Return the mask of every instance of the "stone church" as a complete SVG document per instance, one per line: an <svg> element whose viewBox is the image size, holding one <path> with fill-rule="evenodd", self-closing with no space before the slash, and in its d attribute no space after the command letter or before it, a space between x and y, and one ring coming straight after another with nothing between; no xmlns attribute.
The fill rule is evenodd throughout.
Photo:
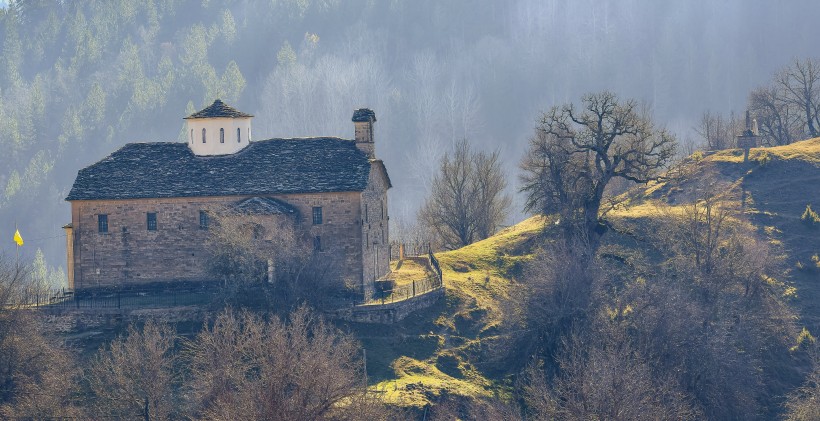
<svg viewBox="0 0 820 421"><path fill-rule="evenodd" d="M251 129L252 116L216 100L213 104L185 118L187 142L130 143L98 162L80 170L66 200L71 204L71 223L66 225L69 286L78 291L163 283L196 282L213 280L208 271L209 210L216 206L235 207L245 213L286 216L313 241L313 251L329 267L325 275L364 294L372 293L375 281L389 272L389 245L387 193L391 183L383 162L375 157L374 131L375 115L371 109L359 109L353 112L354 140L330 137L254 140Z"/></svg>

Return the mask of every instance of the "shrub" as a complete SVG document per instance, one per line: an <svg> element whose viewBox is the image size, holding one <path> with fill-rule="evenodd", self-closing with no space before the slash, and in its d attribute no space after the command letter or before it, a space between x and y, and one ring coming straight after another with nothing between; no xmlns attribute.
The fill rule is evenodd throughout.
<svg viewBox="0 0 820 421"><path fill-rule="evenodd" d="M820 216L816 212L811 209L811 204L807 205L805 210L800 219L809 226L813 226L820 225Z"/></svg>
<svg viewBox="0 0 820 421"><path fill-rule="evenodd" d="M816 338L804 327L803 328L799 335L798 334L796 345L789 349L793 352L799 349L801 346L806 345L814 344L816 342Z"/></svg>

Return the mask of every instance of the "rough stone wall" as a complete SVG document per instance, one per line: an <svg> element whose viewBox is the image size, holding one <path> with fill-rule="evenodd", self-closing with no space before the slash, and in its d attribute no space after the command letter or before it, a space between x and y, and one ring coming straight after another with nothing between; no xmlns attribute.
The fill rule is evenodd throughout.
<svg viewBox="0 0 820 421"><path fill-rule="evenodd" d="M390 247L388 224L387 176L383 171L382 166L377 163L372 163L367 187L361 194L361 236L363 240L361 245L363 289L367 295L373 292L375 285L375 281L389 273Z"/></svg>
<svg viewBox="0 0 820 421"><path fill-rule="evenodd" d="M209 232L199 228L199 211L240 201L250 196L227 197L111 200L72 201L72 220L74 235L75 288L113 287L160 282L209 280L207 269L208 254L205 247ZM327 265L327 276L347 284L357 286L361 283L362 265L361 258L360 193L356 192L283 195L271 196L295 206L301 214L300 225L312 238L320 235L322 248L320 261ZM312 209L315 205L323 208L323 223L317 226L312 223ZM157 212L157 231L147 231L147 212ZM99 233L97 215L108 214L108 233Z"/></svg>

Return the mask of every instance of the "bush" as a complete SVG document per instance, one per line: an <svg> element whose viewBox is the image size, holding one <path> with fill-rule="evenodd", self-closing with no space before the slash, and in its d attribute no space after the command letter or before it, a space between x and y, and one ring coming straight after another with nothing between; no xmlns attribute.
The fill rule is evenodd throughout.
<svg viewBox="0 0 820 421"><path fill-rule="evenodd" d="M808 225L813 227L819 225L820 225L820 216L816 212L811 209L811 204L807 205L805 210L801 217L801 220Z"/></svg>

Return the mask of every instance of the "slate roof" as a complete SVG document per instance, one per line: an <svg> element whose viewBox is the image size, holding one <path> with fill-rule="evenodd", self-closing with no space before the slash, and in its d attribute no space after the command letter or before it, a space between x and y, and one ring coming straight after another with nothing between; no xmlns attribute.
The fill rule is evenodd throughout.
<svg viewBox="0 0 820 421"><path fill-rule="evenodd" d="M209 156L195 156L186 143L132 143L124 146L104 159L80 171L66 200L125 199L210 196L257 195L357 191L363 191L367 184L371 165L366 154L358 149L352 140L324 137L300 139L273 139L252 142L243 150L232 155Z"/></svg>
<svg viewBox="0 0 820 421"><path fill-rule="evenodd" d="M254 117L252 115L239 111L223 102L219 99L216 99L213 104L184 118L185 119L214 118L224 117L231 118L235 118Z"/></svg>
<svg viewBox="0 0 820 421"><path fill-rule="evenodd" d="M299 210L287 203L273 198L256 196L256 197L248 198L236 203L233 207L233 209L241 213L247 214L264 215L281 215L279 214L290 215L297 214Z"/></svg>

